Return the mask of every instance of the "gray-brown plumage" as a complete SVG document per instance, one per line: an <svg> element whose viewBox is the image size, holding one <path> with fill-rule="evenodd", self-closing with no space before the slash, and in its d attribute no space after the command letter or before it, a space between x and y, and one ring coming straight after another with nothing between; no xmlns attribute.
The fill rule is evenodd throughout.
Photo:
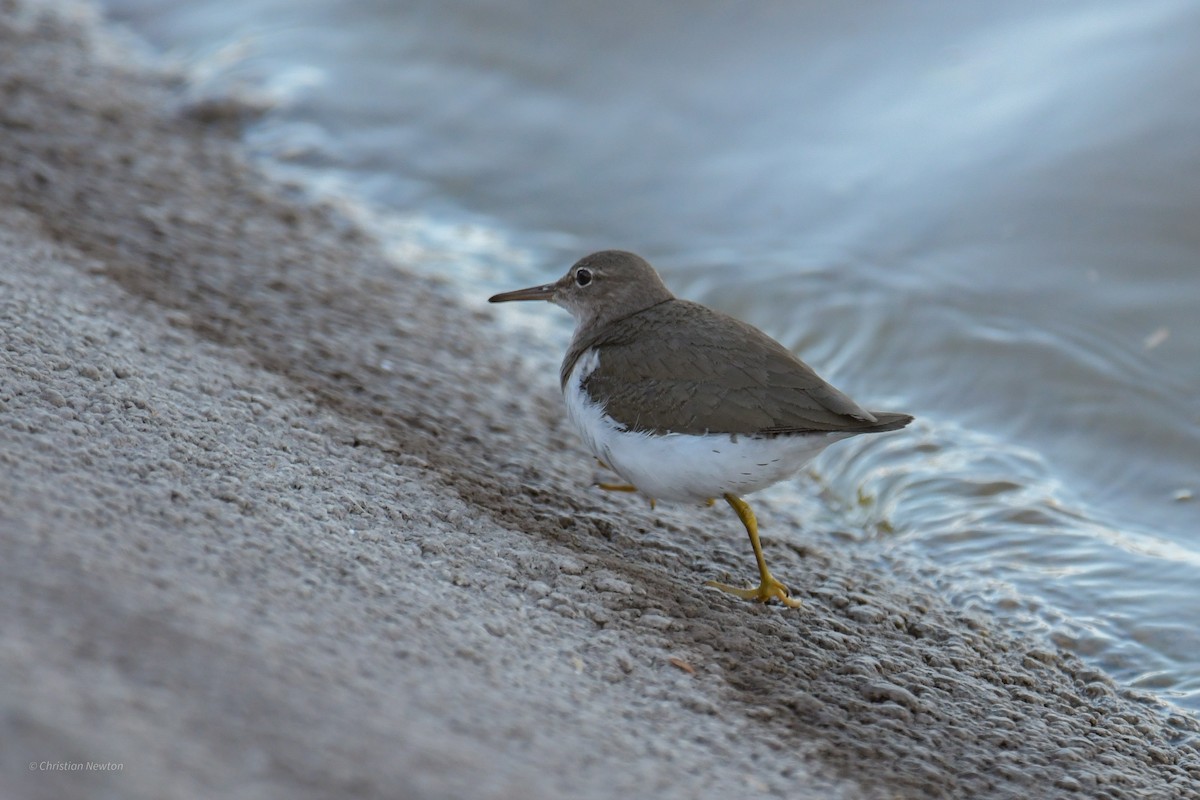
<svg viewBox="0 0 1200 800"><path fill-rule="evenodd" d="M582 387L613 419L631 431L656 433L772 435L812 432L874 433L900 429L913 419L907 414L866 411L823 379L780 344L752 326L704 306L674 298L645 259L623 251L601 251L578 262L567 277L584 268L593 274L588 284L577 288L580 295L603 281L613 286L600 312L580 323L561 367L560 378L564 387L580 356L595 347L600 366L583 381ZM642 291L619 293L624 286L640 286Z"/></svg>
<svg viewBox="0 0 1200 800"><path fill-rule="evenodd" d="M561 371L564 385L579 356L592 347L598 350L600 366L581 383L592 399L601 403L609 416L632 431L658 433L771 435L810 432L882 432L904 427L912 418L906 414L866 411L764 333L736 319L688 301L669 299L623 318L603 324L574 338Z"/></svg>

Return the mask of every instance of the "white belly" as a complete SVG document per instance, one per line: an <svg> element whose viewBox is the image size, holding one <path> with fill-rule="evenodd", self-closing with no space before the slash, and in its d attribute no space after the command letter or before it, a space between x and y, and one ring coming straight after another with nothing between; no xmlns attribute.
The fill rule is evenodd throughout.
<svg viewBox="0 0 1200 800"><path fill-rule="evenodd" d="M829 445L843 438L844 434L817 433L770 437L734 436L727 434L657 434L629 432L604 414L602 406L589 400L581 387L582 380L599 365L599 356L593 349L579 358L564 389L568 416L593 454L640 491L653 499L701 501L728 493L746 495L789 478Z"/></svg>

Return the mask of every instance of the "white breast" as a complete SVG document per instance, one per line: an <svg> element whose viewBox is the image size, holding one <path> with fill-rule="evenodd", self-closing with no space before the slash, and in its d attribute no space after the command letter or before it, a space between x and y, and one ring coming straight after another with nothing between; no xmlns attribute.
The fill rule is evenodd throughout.
<svg viewBox="0 0 1200 800"><path fill-rule="evenodd" d="M591 401L582 388L582 380L599 366L599 353L591 348L578 359L564 388L568 416L593 454L643 493L654 499L701 501L728 493L743 495L760 490L790 477L830 444L845 438L845 434L816 433L769 437L721 434L657 434L629 432L605 414L602 404Z"/></svg>

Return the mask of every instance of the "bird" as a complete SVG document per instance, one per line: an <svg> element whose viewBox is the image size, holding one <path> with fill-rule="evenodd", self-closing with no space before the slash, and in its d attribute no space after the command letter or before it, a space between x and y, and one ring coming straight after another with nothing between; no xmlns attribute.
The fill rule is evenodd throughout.
<svg viewBox="0 0 1200 800"><path fill-rule="evenodd" d="M759 572L759 584L748 589L708 580L705 585L744 599L765 603L773 600L792 608L802 605L767 568L754 512L743 497L790 478L829 445L852 436L901 430L913 420L911 414L866 410L826 381L784 346L751 325L699 303L677 298L646 259L625 250L604 250L582 257L556 282L493 295L488 302L548 301L569 311L576 325L559 373L568 419L600 464L620 476L625 483L598 483L601 489L641 492L651 499L714 504L721 497L733 508L749 537Z"/></svg>

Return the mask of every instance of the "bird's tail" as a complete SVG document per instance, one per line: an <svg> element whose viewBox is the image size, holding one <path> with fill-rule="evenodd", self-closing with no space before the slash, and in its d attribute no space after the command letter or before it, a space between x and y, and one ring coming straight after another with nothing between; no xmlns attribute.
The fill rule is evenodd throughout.
<svg viewBox="0 0 1200 800"><path fill-rule="evenodd" d="M873 411L872 414L877 421L854 432L872 433L892 431L904 428L913 420L913 416L902 413Z"/></svg>

